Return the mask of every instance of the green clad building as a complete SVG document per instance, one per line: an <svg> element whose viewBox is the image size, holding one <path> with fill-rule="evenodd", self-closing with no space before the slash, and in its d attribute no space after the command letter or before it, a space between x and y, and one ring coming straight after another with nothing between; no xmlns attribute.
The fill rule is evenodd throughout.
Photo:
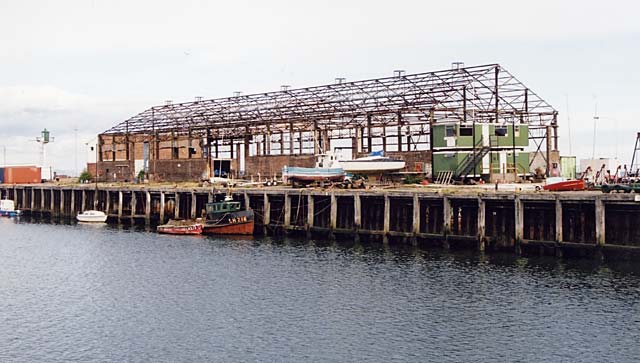
<svg viewBox="0 0 640 363"><path fill-rule="evenodd" d="M433 125L433 153L432 164L434 176L447 174L456 179L472 178L477 179L481 178L486 181L501 180L514 180L516 175L523 176L529 173L529 152L524 151L529 145L528 124L505 124L452 122Z"/></svg>

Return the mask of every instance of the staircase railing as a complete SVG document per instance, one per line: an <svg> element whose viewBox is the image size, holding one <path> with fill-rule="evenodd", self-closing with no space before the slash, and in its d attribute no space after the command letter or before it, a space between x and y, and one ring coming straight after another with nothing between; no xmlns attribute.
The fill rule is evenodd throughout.
<svg viewBox="0 0 640 363"><path fill-rule="evenodd" d="M484 146L482 137L473 148L472 152L467 155L457 167L454 173L456 178L465 177L468 175L471 170L475 168L482 159L490 150L490 146Z"/></svg>

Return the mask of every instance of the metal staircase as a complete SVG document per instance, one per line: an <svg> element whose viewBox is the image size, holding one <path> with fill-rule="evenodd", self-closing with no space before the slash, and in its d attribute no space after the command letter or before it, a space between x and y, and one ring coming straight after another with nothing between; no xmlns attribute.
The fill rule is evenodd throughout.
<svg viewBox="0 0 640 363"><path fill-rule="evenodd" d="M456 169L454 173L454 178L458 179L466 177L482 160L491 150L491 146L484 146L482 138L474 147L473 151L466 156Z"/></svg>

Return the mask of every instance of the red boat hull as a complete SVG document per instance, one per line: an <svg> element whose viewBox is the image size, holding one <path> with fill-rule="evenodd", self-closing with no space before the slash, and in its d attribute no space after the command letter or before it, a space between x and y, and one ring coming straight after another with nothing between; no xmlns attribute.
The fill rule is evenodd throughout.
<svg viewBox="0 0 640 363"><path fill-rule="evenodd" d="M194 224L196 225L180 226L158 226L157 229L158 233L177 235L197 235L202 234L203 230L203 224Z"/></svg>
<svg viewBox="0 0 640 363"><path fill-rule="evenodd" d="M585 180L567 180L569 181L564 181L543 186L543 189L549 191L578 191L585 190Z"/></svg>
<svg viewBox="0 0 640 363"><path fill-rule="evenodd" d="M203 234L229 235L252 235L254 228L254 220L243 223L219 224L205 224L203 227Z"/></svg>

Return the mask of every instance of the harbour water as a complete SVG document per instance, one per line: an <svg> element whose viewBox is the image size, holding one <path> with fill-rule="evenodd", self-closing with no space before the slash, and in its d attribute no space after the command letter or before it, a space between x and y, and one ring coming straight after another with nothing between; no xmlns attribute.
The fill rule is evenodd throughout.
<svg viewBox="0 0 640 363"><path fill-rule="evenodd" d="M149 231L117 227L4 219L0 219L0 362L138 362L211 362L215 361L324 362L370 361L378 362L634 362L640 355L640 269L625 264L607 265L588 260L563 261L555 258L519 258L513 255L450 252L391 246L291 239L262 239L162 236Z"/></svg>

